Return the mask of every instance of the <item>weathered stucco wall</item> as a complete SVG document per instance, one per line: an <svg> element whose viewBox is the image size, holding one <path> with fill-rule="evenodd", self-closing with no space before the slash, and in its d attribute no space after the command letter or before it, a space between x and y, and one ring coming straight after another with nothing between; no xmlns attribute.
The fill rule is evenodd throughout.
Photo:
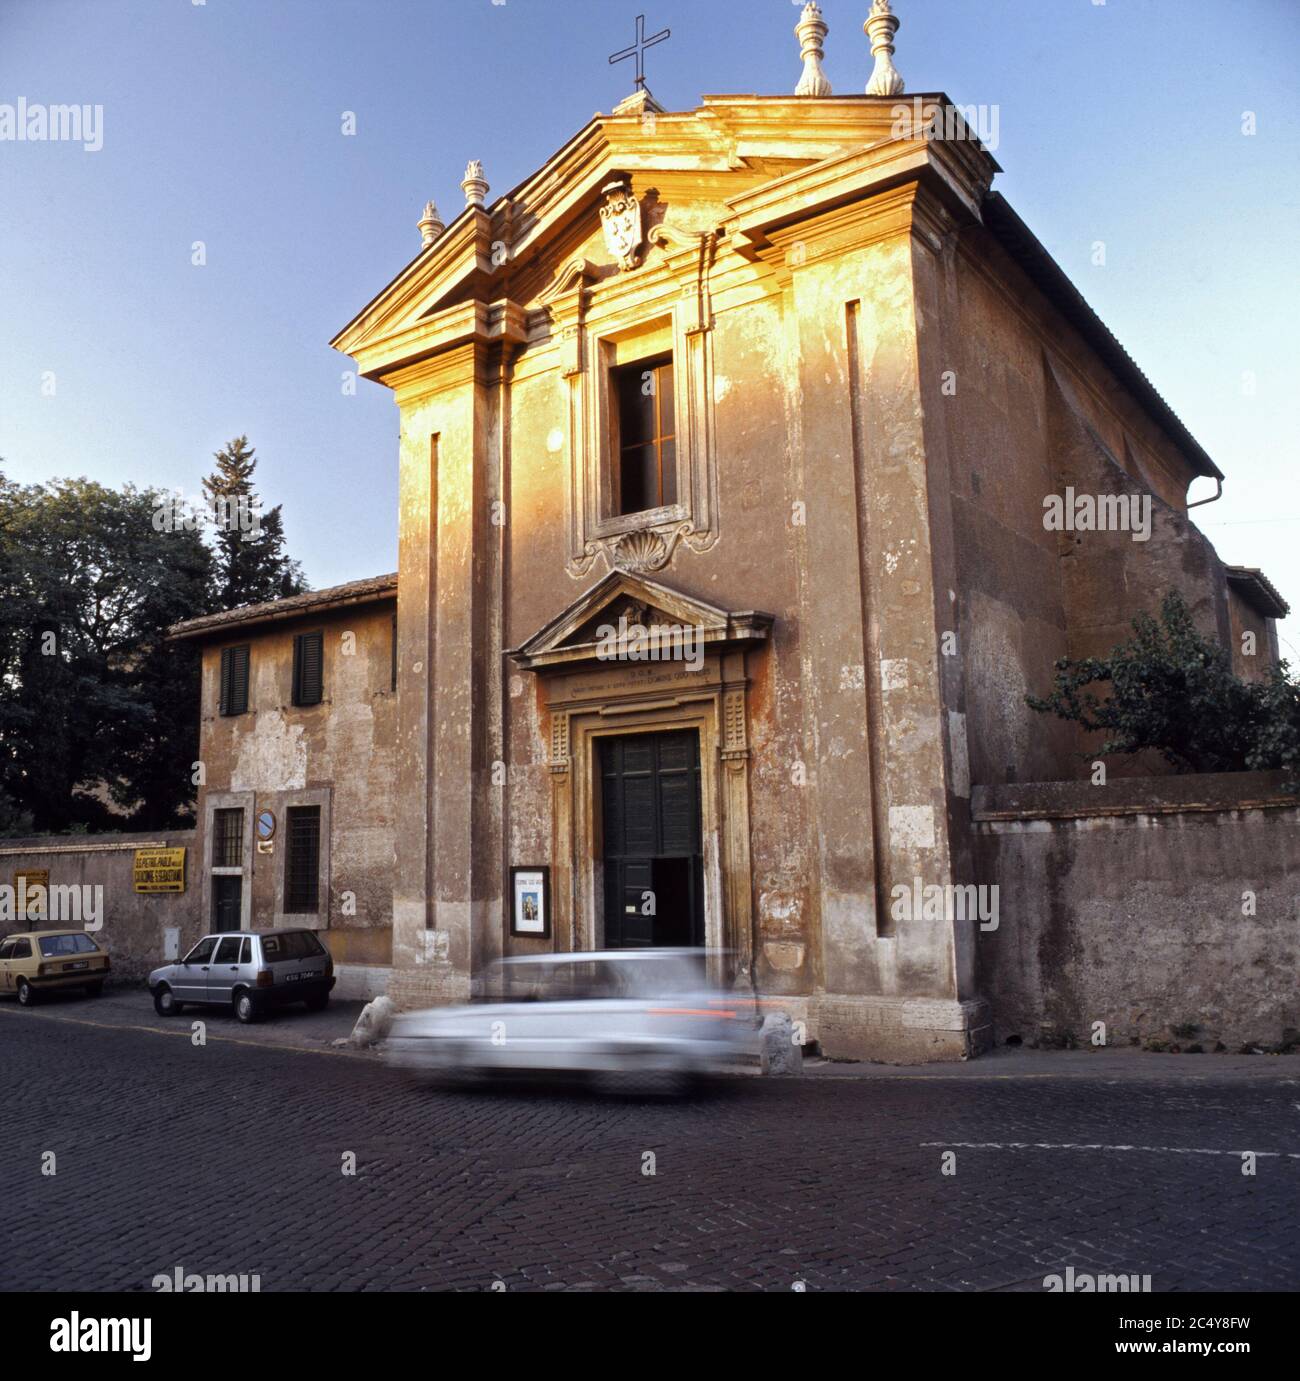
<svg viewBox="0 0 1300 1381"><path fill-rule="evenodd" d="M1244 680L1263 680L1268 667L1280 659L1276 620L1263 614L1229 584L1227 603L1228 615L1231 631L1231 649L1234 672Z"/></svg>
<svg viewBox="0 0 1300 1381"><path fill-rule="evenodd" d="M1203 630L1228 645L1230 634L1225 575L1211 545L1185 514L1186 490L1197 472L983 229L966 230L946 272L939 316L944 345L936 363L951 371L949 390L939 401L947 426L958 573L957 595L966 678L966 703L972 779L978 783L1053 780L1087 775L1086 737L1062 721L1028 711L1023 697L1049 692L1056 658L1102 655L1131 635L1130 620L1139 611L1156 612L1165 593L1179 589ZM1076 495L1119 495L1150 504L1150 535L1138 541L1130 531L1051 531L1044 526L1044 499L1072 489ZM1116 764L1115 775L1157 775L1167 769L1157 757Z"/></svg>
<svg viewBox="0 0 1300 1381"><path fill-rule="evenodd" d="M970 965L954 956L951 926L920 916L895 930L887 906L893 876L948 881L946 719L939 701L938 603L931 563L929 477L917 374L912 189L880 199L847 236L838 221L801 226L797 243L779 244L761 264L723 253L714 267L708 383L718 498L718 539L698 551L683 541L656 580L725 608L766 610L776 617L770 642L746 655L754 973L763 992L804 999L796 1007L822 1045L848 1055L868 1048L853 1032L875 1022L870 1047L878 1053L956 1055L967 1049L960 1029L946 1030L938 1042L900 1025L901 1004L913 998L967 997ZM602 561L581 572L566 564L569 402L557 340L543 336L514 357L509 382L488 410L488 473L507 486L499 553L488 552L486 600L501 602L504 646L519 646L605 573ZM508 666L501 713L507 770L499 798L508 862L550 861L555 843L547 688L531 673ZM451 412L417 398L404 412L413 489L425 483L430 433L445 464ZM680 285L661 281L644 300L620 304L590 327L594 335L671 310ZM508 937L502 914L488 943L495 951L528 952L546 942ZM884 726L873 761L869 726L878 714ZM578 253L601 256L598 229ZM679 203L661 192L660 206L675 217ZM413 530L417 566L430 560ZM423 507L402 517L415 528Z"/></svg>
<svg viewBox="0 0 1300 1381"><path fill-rule="evenodd" d="M779 288L763 269L731 263L726 267L745 280L748 292L731 310L717 302L711 343L711 384L721 533L715 545L701 552L679 543L669 568L652 576L720 607L766 610L778 614L770 645L747 660L749 733L752 761L750 827L760 975L772 991L809 993L817 977L815 880L811 820L815 767L809 768L804 687L805 623L799 616L802 557L809 536L803 513L810 501L801 466L791 465L790 427L799 417L798 351L789 337ZM603 560L582 575L566 571L565 529L568 471L548 442L568 427L567 403L554 342L544 342L518 359L510 399L509 522L504 532L506 587L503 593L505 646L518 646L606 573ZM505 800L507 850L512 861L549 859L552 847L551 785L545 688L533 674L510 667L503 726L510 767ZM651 318L671 308L678 289L661 286L662 298L630 315ZM502 937L507 952L526 952L539 942ZM850 632L858 612L846 608L846 617L825 625ZM601 254L599 228L584 250ZM843 478L826 481L838 492Z"/></svg>
<svg viewBox="0 0 1300 1381"><path fill-rule="evenodd" d="M272 853L253 851L244 861L246 885L251 878L253 927L266 928L278 923L314 924L308 917L286 921L277 914L277 885L284 867L284 809L309 793L326 793L329 829L321 844L326 891L318 921L337 962L386 966L391 961L396 695L392 688L392 619L396 601L390 600L230 633L203 649L200 753L207 779L199 801L200 861L214 795L245 792L238 803L251 812L270 808L277 817L277 835ZM297 632L324 629L324 698L318 706L295 707L292 703L293 638ZM249 709L244 715L220 715L219 679L222 646L250 644Z"/></svg>
<svg viewBox="0 0 1300 1381"><path fill-rule="evenodd" d="M180 930L181 953L203 933L200 922L199 881L196 871L195 830L142 833L38 836L0 841L0 882L14 886L16 871L48 870L50 886L103 887L103 927L93 934L110 955L113 983L140 981L164 959L164 932L172 926ZM133 889L134 850L146 844L186 848L186 891L178 894L140 894ZM0 936L32 929L66 928L77 923L63 920L27 921L15 920L0 923Z"/></svg>
<svg viewBox="0 0 1300 1381"><path fill-rule="evenodd" d="M981 989L992 1002L997 1039L1090 1041L1094 1022L1105 1022L1108 1043L1152 1042L1238 1049L1245 1043L1277 1045L1300 1024L1300 804L1280 793L1281 774L1241 773L1117 781L1103 788L1076 782L976 789L974 805L978 881L999 888L999 928L979 935Z"/></svg>

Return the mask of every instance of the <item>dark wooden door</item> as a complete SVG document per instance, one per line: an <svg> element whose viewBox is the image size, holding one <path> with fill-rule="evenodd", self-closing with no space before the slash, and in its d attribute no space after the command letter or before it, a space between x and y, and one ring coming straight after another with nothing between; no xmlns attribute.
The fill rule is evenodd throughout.
<svg viewBox="0 0 1300 1381"><path fill-rule="evenodd" d="M697 946L704 944L703 882L701 828L699 740L694 730L603 739L600 750L603 821L606 947Z"/></svg>
<svg viewBox="0 0 1300 1381"><path fill-rule="evenodd" d="M214 931L237 931L241 929L242 913L242 877L230 875L216 875L213 880L214 915L212 927Z"/></svg>

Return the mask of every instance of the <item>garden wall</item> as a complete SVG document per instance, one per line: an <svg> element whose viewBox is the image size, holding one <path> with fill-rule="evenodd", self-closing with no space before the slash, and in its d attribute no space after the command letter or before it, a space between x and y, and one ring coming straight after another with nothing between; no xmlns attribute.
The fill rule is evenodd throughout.
<svg viewBox="0 0 1300 1381"><path fill-rule="evenodd" d="M975 788L971 797L977 883L998 887L999 928L977 934L980 993L992 1002L996 1041L1088 1043L1095 1021L1106 1023L1108 1043L1234 1049L1295 1043L1300 1025L1300 801L1283 793L1281 773L1238 773L1118 780L1102 787L1079 781Z"/></svg>
<svg viewBox="0 0 1300 1381"><path fill-rule="evenodd" d="M0 840L0 883L14 886L18 871L47 870L51 889L61 886L103 886L102 926L94 937L109 953L113 968L113 982L139 981L163 961L167 931L175 927L181 953L201 936L193 829L132 834L58 835ZM135 850L149 846L186 847L186 889L183 893L147 894L134 891L133 872ZM5 919L0 922L0 935L26 930L62 927L75 921Z"/></svg>

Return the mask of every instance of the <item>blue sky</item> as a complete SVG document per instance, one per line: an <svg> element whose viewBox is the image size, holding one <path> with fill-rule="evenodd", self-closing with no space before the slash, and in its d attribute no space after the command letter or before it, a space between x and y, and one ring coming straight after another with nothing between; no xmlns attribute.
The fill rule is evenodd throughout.
<svg viewBox="0 0 1300 1381"><path fill-rule="evenodd" d="M650 87L668 109L690 109L704 92L790 92L800 71L789 0L63 0L1 0L0 101L103 105L103 148L0 141L0 456L10 477L28 482L71 474L195 491L216 447L244 431L258 449L263 496L284 505L289 545L317 587L395 568L397 415L387 390L363 382L353 397L339 388L347 362L326 343L417 251L419 208L433 195L448 222L464 203L458 184L468 158L482 158L493 196L518 183L589 119L631 90L631 64L610 67L606 56L630 42L638 12L674 35L646 56ZM897 64L911 91L946 90L957 102L996 104L1003 191L1227 475L1224 499L1195 513L1226 561L1259 566L1300 607L1300 487L1296 480L1300 385L1296 335L1300 237L1300 2L1275 0L898 0ZM871 66L862 26L869 0L821 0L829 27L826 69L838 92L861 91ZM1282 627L1292 660L1300 663L1300 617ZM207 265L191 265L191 245L204 241ZM341 133L344 111L356 113L356 135ZM1091 262L1096 240L1106 243L1105 267Z"/></svg>

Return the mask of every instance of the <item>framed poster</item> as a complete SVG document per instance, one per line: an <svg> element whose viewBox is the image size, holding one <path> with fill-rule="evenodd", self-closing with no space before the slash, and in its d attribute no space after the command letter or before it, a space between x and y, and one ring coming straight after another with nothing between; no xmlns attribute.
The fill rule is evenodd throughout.
<svg viewBox="0 0 1300 1381"><path fill-rule="evenodd" d="M550 938L549 866L534 867L512 866L510 870L511 920L511 935L538 938Z"/></svg>

